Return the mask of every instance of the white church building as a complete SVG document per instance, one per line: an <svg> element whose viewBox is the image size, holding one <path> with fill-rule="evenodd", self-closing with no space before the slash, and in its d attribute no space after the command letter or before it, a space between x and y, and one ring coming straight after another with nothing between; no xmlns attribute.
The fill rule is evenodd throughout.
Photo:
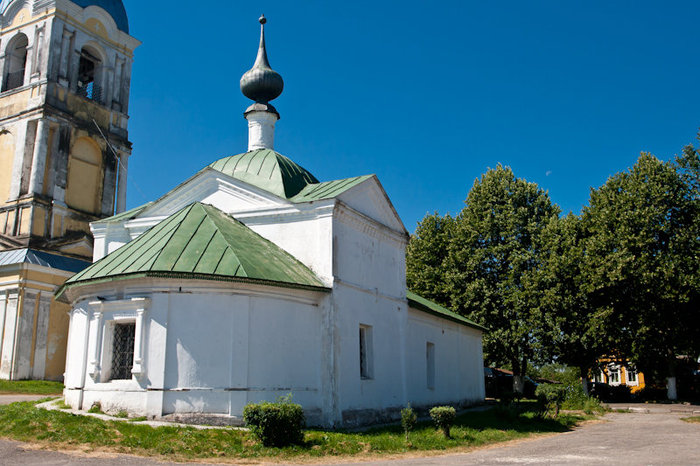
<svg viewBox="0 0 700 466"><path fill-rule="evenodd" d="M90 225L94 238L94 263L67 281L57 292L57 298L71 305L64 393L67 404L85 411L98 401L104 411L126 411L151 418L216 420L229 423L240 421L245 404L292 394L293 401L303 406L309 425L350 426L394 419L409 401L415 408L446 404L460 407L484 401L482 326L406 290L405 251L409 235L375 174L322 182L290 159L274 151L274 128L280 114L269 102L282 94L283 78L270 68L264 46L264 16L256 64L241 78L241 89L254 103L244 112L249 126L249 151L215 161L156 201Z"/></svg>

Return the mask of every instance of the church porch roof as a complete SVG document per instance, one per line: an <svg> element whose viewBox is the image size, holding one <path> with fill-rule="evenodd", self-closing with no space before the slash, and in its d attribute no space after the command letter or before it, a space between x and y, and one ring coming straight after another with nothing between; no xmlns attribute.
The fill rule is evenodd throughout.
<svg viewBox="0 0 700 466"><path fill-rule="evenodd" d="M109 254L66 282L56 294L59 298L67 288L83 284L140 277L152 277L247 282L297 288L325 290L323 283L310 269L288 253L215 207L196 202L184 208L162 221L134 240Z"/></svg>

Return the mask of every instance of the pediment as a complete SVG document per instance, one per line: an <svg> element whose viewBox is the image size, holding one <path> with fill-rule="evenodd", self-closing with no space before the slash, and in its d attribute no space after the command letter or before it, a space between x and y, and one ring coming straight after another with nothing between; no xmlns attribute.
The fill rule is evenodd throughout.
<svg viewBox="0 0 700 466"><path fill-rule="evenodd" d="M159 218L166 217L195 202L212 205L218 209L233 214L290 205L290 202L239 180L212 169L206 168L169 192L139 213L135 218L140 219L155 217Z"/></svg>
<svg viewBox="0 0 700 466"><path fill-rule="evenodd" d="M407 233L406 229L404 225L390 200L376 176L371 176L365 181L355 186L339 195L338 199L353 209L394 230L401 233Z"/></svg>

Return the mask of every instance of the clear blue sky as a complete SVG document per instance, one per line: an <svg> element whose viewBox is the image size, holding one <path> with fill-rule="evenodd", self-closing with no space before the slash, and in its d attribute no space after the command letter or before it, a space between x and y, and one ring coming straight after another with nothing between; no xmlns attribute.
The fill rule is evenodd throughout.
<svg viewBox="0 0 700 466"><path fill-rule="evenodd" d="M249 102L240 92L239 79L252 65L257 51L260 12L268 16L267 43L271 66L285 78L285 92L273 103L283 116L277 126L275 148L325 181L375 172L410 232L427 212L458 213L475 178L499 163L511 166L517 176L538 183L564 211L578 213L588 200L590 186L598 187L613 173L629 168L643 150L667 160L695 139L700 122L700 44L698 33L700 1L617 1L356 1L346 2L277 0L188 2L125 0L132 35L143 42L136 52L132 78L129 131L134 145L130 163L129 208L155 199L218 158L247 150L247 127L242 115Z"/></svg>

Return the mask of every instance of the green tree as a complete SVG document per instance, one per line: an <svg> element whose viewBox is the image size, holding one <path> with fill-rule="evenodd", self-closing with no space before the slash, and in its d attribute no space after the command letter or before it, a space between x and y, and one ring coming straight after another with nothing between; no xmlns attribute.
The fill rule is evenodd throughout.
<svg viewBox="0 0 700 466"><path fill-rule="evenodd" d="M484 353L488 362L500 365L510 364L514 374L514 391L522 394L528 361L532 358L534 350L534 309L541 293L532 287L539 283L529 277L541 266L542 256L540 237L545 226L558 217L559 208L552 204L548 194L535 184L516 177L510 168L499 165L496 169L491 169L475 181L466 201L466 205L455 221L452 239L449 243L447 256L444 261L447 271L447 286L452 308L489 328L484 337Z"/></svg>
<svg viewBox="0 0 700 466"><path fill-rule="evenodd" d="M455 221L449 214L443 217L436 212L428 215L419 223L414 234L410 238L406 253L406 278L408 288L417 293L442 305L450 306L450 297L446 283L446 277L447 271L445 261L448 254L448 248L453 236Z"/></svg>
<svg viewBox="0 0 700 466"><path fill-rule="evenodd" d="M547 363L555 358L557 362L578 368L578 374L581 380L584 393L587 393L587 379L589 371L610 344L605 330L608 314L605 309L597 309L591 302L587 288L588 275L585 267L586 261L586 236L579 217L570 213L566 217L554 219L544 229L540 238L543 257L541 266L531 278L535 283L530 289L542 291L534 312L537 324L534 328L540 363Z"/></svg>
<svg viewBox="0 0 700 466"><path fill-rule="evenodd" d="M689 180L698 153L687 149L684 153L685 169L677 163L663 162L645 152L629 171L613 175L602 187L591 191L590 205L583 210L582 221L587 237L585 267L587 276L586 291L592 304L599 312L607 314L605 333L614 338L617 346L609 348L620 357L628 357L644 372L664 371L668 378L669 398L675 398L676 355L681 354L697 354L699 345L697 312L699 248L697 194Z"/></svg>

